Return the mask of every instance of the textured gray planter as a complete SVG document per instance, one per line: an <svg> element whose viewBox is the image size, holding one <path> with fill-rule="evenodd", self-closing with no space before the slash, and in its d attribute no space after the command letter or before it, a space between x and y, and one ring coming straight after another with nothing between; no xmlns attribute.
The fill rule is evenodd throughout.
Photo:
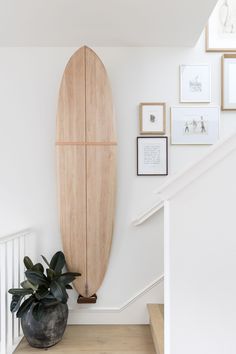
<svg viewBox="0 0 236 354"><path fill-rule="evenodd" d="M24 315L21 320L22 328L24 334L27 340L31 346L39 348L45 348L53 346L61 340L63 335L66 328L68 316L68 308L67 304L60 303L55 305L47 307L41 320L37 321L33 318L32 313L32 308Z"/></svg>

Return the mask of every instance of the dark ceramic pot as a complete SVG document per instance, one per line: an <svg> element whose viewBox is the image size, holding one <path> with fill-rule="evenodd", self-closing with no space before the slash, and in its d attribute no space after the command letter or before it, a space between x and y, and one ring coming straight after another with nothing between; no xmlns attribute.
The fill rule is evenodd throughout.
<svg viewBox="0 0 236 354"><path fill-rule="evenodd" d="M41 348L45 348L53 346L61 340L63 335L66 328L68 316L68 308L67 304L58 303L58 304L51 306L46 307L44 314L41 320L37 321L33 318L32 313L32 308L23 316L21 320L22 328L24 335L29 343L32 347Z"/></svg>

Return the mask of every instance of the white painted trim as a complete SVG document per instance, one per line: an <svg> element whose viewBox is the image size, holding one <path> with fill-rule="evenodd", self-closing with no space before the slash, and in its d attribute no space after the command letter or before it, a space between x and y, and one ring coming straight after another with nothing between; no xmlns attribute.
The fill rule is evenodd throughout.
<svg viewBox="0 0 236 354"><path fill-rule="evenodd" d="M1 354L12 354L22 339L22 331L20 327L20 321L16 317L9 314L9 296L6 290L10 287L18 287L24 279L24 268L22 264L22 258L26 255L25 240L29 235L33 241L33 233L30 229L26 229L6 236L0 236L0 261L1 265L0 270L1 285L0 289L1 301L1 312L0 314L1 330L0 348Z"/></svg>
<svg viewBox="0 0 236 354"><path fill-rule="evenodd" d="M15 341L14 345L10 346L7 351L7 354L13 354L23 338L23 335L21 336L16 339L15 340Z"/></svg>
<svg viewBox="0 0 236 354"><path fill-rule="evenodd" d="M72 313L78 312L78 314L82 312L104 312L115 313L119 313L125 310L132 304L138 300L139 298L143 296L156 286L163 282L164 280L164 275L162 275L156 279L143 289L137 293L132 297L120 306L118 307L94 307L96 306L88 307L91 305L79 305L79 306L78 310L72 309L68 310Z"/></svg>
<svg viewBox="0 0 236 354"><path fill-rule="evenodd" d="M154 203L154 205L145 211L136 218L133 222L134 225L140 225L157 212L162 207L165 200L169 200L172 198L183 189L209 170L226 157L236 149L236 133L234 132L233 134L226 138L220 141L213 146L209 148L208 152L196 162L192 164L180 172L171 177L158 189L154 192L158 195L158 201Z"/></svg>
<svg viewBox="0 0 236 354"><path fill-rule="evenodd" d="M170 336L170 326L171 322L170 315L170 293L171 295L170 288L170 212L169 201L165 201L164 206L164 273L165 277L164 290L164 330L165 335L164 338L164 350L165 354L170 354L170 343L171 345Z"/></svg>
<svg viewBox="0 0 236 354"><path fill-rule="evenodd" d="M5 243L12 240L26 236L30 235L31 233L32 235L32 230L28 229L23 229L25 230L22 230L16 233L7 235L8 236L1 236L0 234L0 244L3 243Z"/></svg>
<svg viewBox="0 0 236 354"><path fill-rule="evenodd" d="M146 210L146 212L145 212L138 217L132 222L134 226L137 226L141 224L155 213L161 209L164 205L163 200L158 200L153 206Z"/></svg>

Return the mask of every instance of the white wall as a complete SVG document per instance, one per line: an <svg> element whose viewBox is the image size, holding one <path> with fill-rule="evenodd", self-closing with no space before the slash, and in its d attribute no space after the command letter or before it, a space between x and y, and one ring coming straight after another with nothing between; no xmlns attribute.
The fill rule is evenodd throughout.
<svg viewBox="0 0 236 354"><path fill-rule="evenodd" d="M169 240L167 281L169 293L167 304L168 321L166 333L168 340L166 354L207 354L211 353L218 354L236 354L236 344L235 332L236 324L236 284L235 280L236 266L235 208L236 192L236 170L235 166L236 154L235 150L230 155L171 199L169 203L169 235L165 234Z"/></svg>
<svg viewBox="0 0 236 354"><path fill-rule="evenodd" d="M138 134L138 103L148 101L164 101L168 103L167 130L169 134L169 106L178 103L179 73L179 64L210 62L212 66L212 104L220 104L220 54L206 54L204 50L203 36L195 48L94 48L107 68L111 82L117 119L118 141L118 191L116 219L114 239L109 267L103 284L98 293L99 301L97 307L120 307L137 293L157 279L163 272L163 216L161 212L137 229L131 225L132 219L156 198L151 192L165 181L165 177L136 177L136 143L135 139ZM55 154L54 144L55 138L55 120L58 90L64 67L76 48L0 48L0 55L0 195L0 235L28 227L34 228L38 235L38 254L49 256L61 247L59 231L56 191ZM170 151L170 173L174 173L206 151L208 146L171 146ZM222 114L222 137L236 128L235 112ZM158 285L149 302L163 301L162 288ZM76 293L73 293L70 306L77 308L75 304ZM128 314L127 317L130 323L135 316ZM138 320L145 322L147 318L143 311L143 318ZM109 321L118 321L115 314ZM145 295L140 308L147 301Z"/></svg>

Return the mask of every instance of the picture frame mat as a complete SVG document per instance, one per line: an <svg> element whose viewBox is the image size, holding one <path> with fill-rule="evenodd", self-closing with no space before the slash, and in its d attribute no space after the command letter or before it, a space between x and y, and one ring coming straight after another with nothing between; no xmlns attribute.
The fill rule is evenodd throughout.
<svg viewBox="0 0 236 354"><path fill-rule="evenodd" d="M220 135L220 107L215 105L216 106L194 106L190 105L192 106L172 106L170 109L170 144L173 145L191 145L195 146L204 145L206 146L213 145L211 142L211 144L207 143L188 143L190 142L177 143L173 142L173 110L176 109L203 109L201 108L210 109L216 109L218 114L218 123L217 127L218 131L218 135L217 139L219 139Z"/></svg>
<svg viewBox="0 0 236 354"><path fill-rule="evenodd" d="M210 103L211 101L211 65L207 63L197 63L195 64L181 64L179 67L179 93L180 91L179 98L179 103ZM194 100L188 99L190 100L182 99L183 92L182 94L182 90L183 78L182 72L182 68L183 66L190 67L195 67L199 66L202 67L204 66L208 68L209 72L209 95L208 99L204 100L201 99L197 100L196 99Z"/></svg>
<svg viewBox="0 0 236 354"><path fill-rule="evenodd" d="M224 111L235 111L236 109L236 102L235 100L235 105L234 107L230 107L230 104L226 105L226 93L227 91L225 86L226 72L225 67L226 61L224 60L231 59L235 59L235 66L236 64L236 53L234 54L226 54L222 55L221 64L221 83L222 81L221 88L221 110Z"/></svg>
<svg viewBox="0 0 236 354"><path fill-rule="evenodd" d="M146 103L148 102L142 103L144 102L140 103L139 112L139 120L140 134L143 135L164 135L166 130L166 103L164 102L154 102ZM145 130L144 132L143 127L143 107L147 107L148 106L162 106L163 108L163 129L162 131L156 130L157 131Z"/></svg>
<svg viewBox="0 0 236 354"><path fill-rule="evenodd" d="M168 137L152 137L140 136L136 138L137 150L137 176L167 176L168 174ZM140 146L139 141L143 140L142 139L152 140L153 139L162 139L165 143L165 169L164 173L141 173L140 170L140 160L139 162L140 154Z"/></svg>
<svg viewBox="0 0 236 354"><path fill-rule="evenodd" d="M219 21L220 15L219 17L220 8L223 4L223 0L222 1L218 1L212 12L208 21L208 23L205 28L205 48L206 52L236 52L236 45L235 47L236 39L236 32L233 34L235 38L229 38L227 39L218 37L219 44L214 44L214 41L217 42L217 27L218 29L217 22ZM234 13L236 13L236 4L234 4ZM231 41L232 45L228 45Z"/></svg>

